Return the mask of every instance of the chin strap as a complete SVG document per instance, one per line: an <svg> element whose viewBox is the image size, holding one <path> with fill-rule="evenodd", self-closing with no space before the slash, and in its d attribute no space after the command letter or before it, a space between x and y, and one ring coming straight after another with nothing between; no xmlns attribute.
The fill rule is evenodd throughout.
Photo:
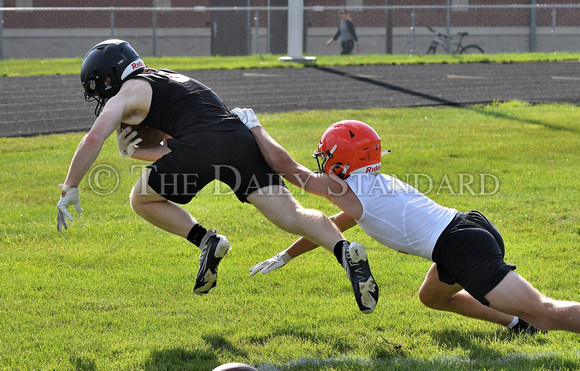
<svg viewBox="0 0 580 371"><path fill-rule="evenodd" d="M94 101L98 102L97 103L94 113L98 117L102 111L102 110L108 99L97 96L94 96L89 94L85 91L84 95L85 101L89 102Z"/></svg>
<svg viewBox="0 0 580 371"><path fill-rule="evenodd" d="M97 104L94 112L97 117L100 115L106 102L106 99L100 98L96 98Z"/></svg>

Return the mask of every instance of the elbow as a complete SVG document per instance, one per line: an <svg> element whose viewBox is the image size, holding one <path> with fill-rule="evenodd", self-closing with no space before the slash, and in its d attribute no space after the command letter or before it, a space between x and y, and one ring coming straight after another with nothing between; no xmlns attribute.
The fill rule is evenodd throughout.
<svg viewBox="0 0 580 371"><path fill-rule="evenodd" d="M286 150L282 150L271 153L271 156L268 162L274 171L279 174L286 176L296 172L298 165Z"/></svg>
<svg viewBox="0 0 580 371"><path fill-rule="evenodd" d="M275 172L279 174L285 174L287 171L287 165L289 162L282 157L281 156L277 156L275 157L270 159L269 163L273 170Z"/></svg>
<svg viewBox="0 0 580 371"><path fill-rule="evenodd" d="M90 132L85 135L85 136L82 141L83 146L96 147L100 147L103 145L105 138L103 138L95 133Z"/></svg>

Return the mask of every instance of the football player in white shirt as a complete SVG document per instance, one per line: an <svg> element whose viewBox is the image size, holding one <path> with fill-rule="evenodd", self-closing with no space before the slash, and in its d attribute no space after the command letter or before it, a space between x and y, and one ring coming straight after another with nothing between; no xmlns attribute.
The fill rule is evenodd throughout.
<svg viewBox="0 0 580 371"><path fill-rule="evenodd" d="M286 150L273 140L261 126L252 109L236 109L231 112L238 114L256 138L262 152L270 166L289 181L310 193L326 197L343 211L330 219L343 231L358 224L367 234L383 245L401 252L420 256L433 262L419 291L419 298L428 307L504 325L516 332L535 333L541 330L563 330L580 333L580 303L554 300L545 296L514 271L515 266L504 263L505 250L502 238L495 226L476 210L465 213L439 205L411 186L393 177L379 173L381 162L381 142L377 133L365 123L352 120L337 122L326 129L314 154L319 162L320 172L314 173L293 160ZM286 250L250 269L251 276L259 272L265 274L283 266L296 256L316 248L316 244L302 237Z"/></svg>

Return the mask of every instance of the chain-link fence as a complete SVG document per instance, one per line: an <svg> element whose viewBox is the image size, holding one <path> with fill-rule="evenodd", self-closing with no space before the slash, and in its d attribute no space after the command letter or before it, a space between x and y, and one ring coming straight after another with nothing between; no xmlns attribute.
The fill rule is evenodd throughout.
<svg viewBox="0 0 580 371"><path fill-rule="evenodd" d="M144 56L190 56L270 54L283 55L288 54L288 0L216 0L196 1L196 6L178 6L185 1L165 0L162 6L132 7L51 7L19 6L19 0L0 0L0 59L82 57L91 46L107 38L119 38L127 40ZM501 4L488 0L442 0L438 1L416 0L399 1L393 0L305 0L303 8L303 26L293 37L302 37L304 55L332 55L341 53L341 38L327 46L328 41L336 35L342 18L341 9L347 9L360 45L353 47L352 54L425 54L433 43L436 53L461 51L455 43L461 40L463 45L475 44L488 53L559 52L580 52L580 5L578 1L564 0L557 1L513 0ZM34 0L28 0L24 4L34 4Z"/></svg>

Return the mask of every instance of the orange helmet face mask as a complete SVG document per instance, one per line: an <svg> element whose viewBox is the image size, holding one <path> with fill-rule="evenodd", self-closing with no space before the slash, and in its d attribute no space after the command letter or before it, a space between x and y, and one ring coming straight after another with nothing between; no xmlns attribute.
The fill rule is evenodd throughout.
<svg viewBox="0 0 580 371"><path fill-rule="evenodd" d="M351 173L369 173L378 172L381 167L381 141L379 136L373 128L363 122L354 120L345 120L333 124L325 131L319 143L318 150L314 152L313 156L317 159L319 170L328 174L334 174L342 179L346 179Z"/></svg>

